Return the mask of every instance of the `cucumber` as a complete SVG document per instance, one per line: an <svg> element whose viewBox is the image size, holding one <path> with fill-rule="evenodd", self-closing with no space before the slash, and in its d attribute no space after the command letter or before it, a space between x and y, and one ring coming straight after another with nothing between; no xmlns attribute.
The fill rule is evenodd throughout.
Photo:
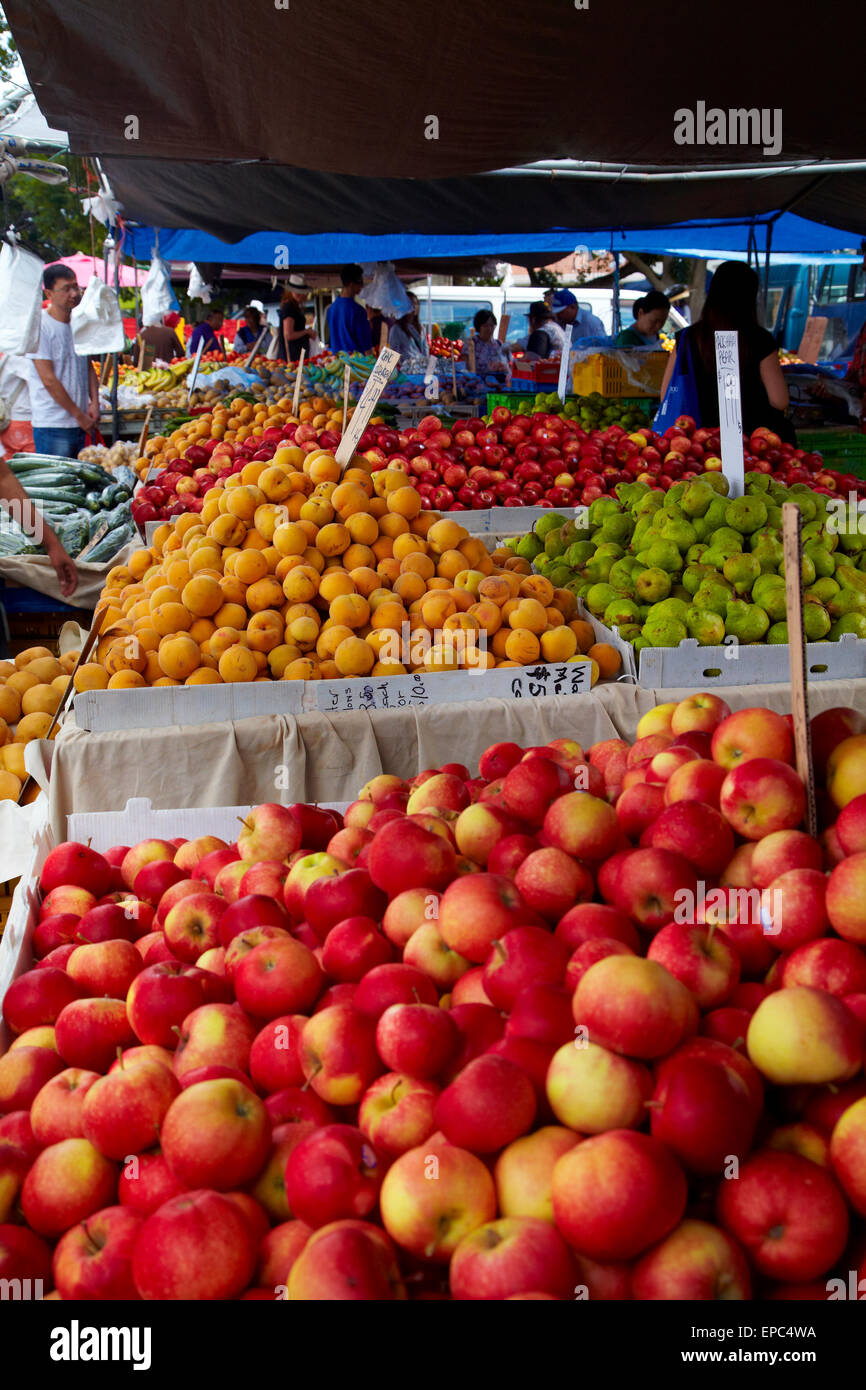
<svg viewBox="0 0 866 1390"><path fill-rule="evenodd" d="M90 552L87 557L87 561L95 563L103 563L113 558L114 556L131 537L133 530L131 522L112 528Z"/></svg>
<svg viewBox="0 0 866 1390"><path fill-rule="evenodd" d="M35 489L28 491L29 498L38 506L40 502L56 501L69 503L75 506L82 506L84 502L84 493L72 490L68 487L63 488L59 487Z"/></svg>

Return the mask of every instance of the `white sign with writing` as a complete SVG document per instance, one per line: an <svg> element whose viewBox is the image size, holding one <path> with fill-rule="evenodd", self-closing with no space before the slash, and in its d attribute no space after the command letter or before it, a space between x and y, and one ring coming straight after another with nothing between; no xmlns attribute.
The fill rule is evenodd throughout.
<svg viewBox="0 0 866 1390"><path fill-rule="evenodd" d="M715 336L717 379L721 444L722 470L729 483L729 495L734 498L744 494L744 457L738 336L736 331L716 331Z"/></svg>
<svg viewBox="0 0 866 1390"><path fill-rule="evenodd" d="M476 701L493 698L542 698L559 695L575 695L589 692L591 685L590 662L559 663L542 663L525 667L496 668L476 673L466 671L431 674L421 672L403 676L373 677L313 682L308 688L315 698L315 708L324 713L331 713L425 707L434 704Z"/></svg>
<svg viewBox="0 0 866 1390"><path fill-rule="evenodd" d="M570 324L565 327L565 341L562 351L557 392L560 399L564 403L567 390L568 373L570 362L571 344L574 325Z"/></svg>
<svg viewBox="0 0 866 1390"><path fill-rule="evenodd" d="M199 341L189 376L188 389L188 398L191 397L194 390L199 370L200 363L204 348L204 338L202 337Z"/></svg>
<svg viewBox="0 0 866 1390"><path fill-rule="evenodd" d="M344 467L350 462L361 436L366 428L378 401L400 360L400 353L385 347L380 353L365 386L347 429L335 454L336 461Z"/></svg>

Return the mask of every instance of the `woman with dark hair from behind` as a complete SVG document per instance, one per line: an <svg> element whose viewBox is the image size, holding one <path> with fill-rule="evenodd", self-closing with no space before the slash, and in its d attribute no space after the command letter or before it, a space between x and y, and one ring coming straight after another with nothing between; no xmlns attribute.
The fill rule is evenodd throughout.
<svg viewBox="0 0 866 1390"><path fill-rule="evenodd" d="M796 443L795 431L784 415L789 400L788 391L779 360L777 346L771 334L757 323L757 304L760 282L757 273L743 262L730 261L720 265L713 276L701 316L695 324L677 334L678 341L686 334L695 377L702 427L718 427L719 417L715 350L715 331L736 331L738 335L743 430L747 435L760 426L771 427L785 442ZM663 397L674 371L676 354L671 353L660 391ZM688 371L688 359L680 355L681 370Z"/></svg>
<svg viewBox="0 0 866 1390"><path fill-rule="evenodd" d="M615 338L614 347L643 347L658 348L660 344L659 333L667 318L670 307L669 301L665 295L654 289L641 299L636 300L632 307L634 324L620 332Z"/></svg>

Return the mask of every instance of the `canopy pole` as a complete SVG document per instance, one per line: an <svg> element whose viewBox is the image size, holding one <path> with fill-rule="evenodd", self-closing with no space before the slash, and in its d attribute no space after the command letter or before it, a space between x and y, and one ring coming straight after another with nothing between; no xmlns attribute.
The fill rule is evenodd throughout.
<svg viewBox="0 0 866 1390"><path fill-rule="evenodd" d="M618 253L614 248L614 236L611 232L611 253L614 259L613 300L613 337L617 336L621 330L620 279L618 260Z"/></svg>

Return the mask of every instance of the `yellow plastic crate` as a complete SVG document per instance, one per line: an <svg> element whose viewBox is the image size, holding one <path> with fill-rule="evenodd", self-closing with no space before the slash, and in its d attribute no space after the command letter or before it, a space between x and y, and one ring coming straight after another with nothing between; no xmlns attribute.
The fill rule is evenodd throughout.
<svg viewBox="0 0 866 1390"><path fill-rule="evenodd" d="M646 353L632 353L625 349L619 349L613 354L600 352L591 355L583 361L576 363L573 369L573 390L576 395L587 395L596 392L606 397L616 398L627 396L658 396L668 356L665 351ZM621 361L622 356L627 358L632 372L627 373Z"/></svg>

